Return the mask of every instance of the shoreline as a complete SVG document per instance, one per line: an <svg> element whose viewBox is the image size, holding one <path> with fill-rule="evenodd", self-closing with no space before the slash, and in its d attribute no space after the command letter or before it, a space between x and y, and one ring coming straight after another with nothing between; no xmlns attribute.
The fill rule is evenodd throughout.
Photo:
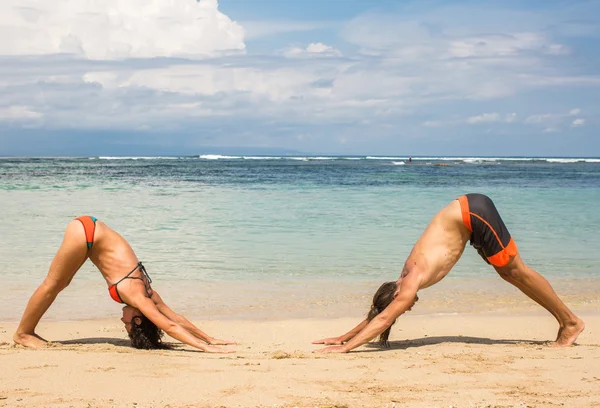
<svg viewBox="0 0 600 408"><path fill-rule="evenodd" d="M354 316L359 318L368 312L372 298L381 281L368 280L354 281L319 280L315 281L279 282L275 281L217 282L179 282L167 281L157 282L153 287L173 310L189 318L199 320L246 320L250 321L300 319L327 319ZM419 293L420 300L408 315L432 315L473 314L490 313L494 315L532 314L537 315L547 312L511 285L502 281L498 276L482 278L464 277L448 278ZM44 317L45 321L80 321L110 318L120 318L122 306L109 298L105 283L99 280L81 280L74 282L61 293ZM575 314L600 314L600 279L582 278L549 278L559 296ZM33 282L13 284L9 280L0 291L0 295L5 301L0 306L0 322L16 322L20 319L26 303L38 284Z"/></svg>
<svg viewBox="0 0 600 408"><path fill-rule="evenodd" d="M478 311L454 312L424 312L410 311L405 314L398 319L403 319L409 316L417 318L469 317L508 318L512 317L535 318L551 316L546 310L536 305L529 308L525 308L509 311L503 310L499 311L489 310L477 312ZM366 316L366 312L362 314L338 316L325 318L321 316L283 317L274 317L258 318L254 317L240 318L236 316L206 316L206 317L191 315L186 317L193 321L214 323L223 322L272 323L291 321L301 321L354 320L358 321ZM86 317L71 319L55 319L43 317L39 325L46 323L50 324L63 323L92 323L109 324L119 320L121 317L120 311L112 316L96 317ZM583 318L587 316L592 318L600 317L600 310L589 310L573 310L578 317ZM17 325L20 319L0 319L0 325Z"/></svg>

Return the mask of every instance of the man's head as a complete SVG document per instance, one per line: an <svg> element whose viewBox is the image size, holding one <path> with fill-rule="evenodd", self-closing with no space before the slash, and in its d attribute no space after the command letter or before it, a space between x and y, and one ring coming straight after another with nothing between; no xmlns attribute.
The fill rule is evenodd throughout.
<svg viewBox="0 0 600 408"><path fill-rule="evenodd" d="M400 290L401 284L401 280L394 282L385 282L379 287L374 296L371 308L367 316L367 320L370 321L387 308L397 296ZM388 340L391 328L395 322L391 326L382 333L379 340L382 344L386 344ZM414 300L407 310L410 311L414 305L419 300L417 295Z"/></svg>
<svg viewBox="0 0 600 408"><path fill-rule="evenodd" d="M168 349L170 347L162 342L163 332L152 322L146 317L136 308L129 306L125 306L123 309L123 316L121 320L124 324L130 338L132 347L139 349Z"/></svg>

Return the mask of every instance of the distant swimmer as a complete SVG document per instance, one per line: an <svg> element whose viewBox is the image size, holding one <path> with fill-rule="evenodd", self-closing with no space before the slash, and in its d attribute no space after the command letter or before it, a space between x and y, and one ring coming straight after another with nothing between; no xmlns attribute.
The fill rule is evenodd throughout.
<svg viewBox="0 0 600 408"><path fill-rule="evenodd" d="M560 325L554 346L571 346L585 327L583 321L573 314L557 295L547 280L523 262L520 256L516 245L491 199L481 194L467 194L453 201L436 214L414 246L405 263L399 279L395 282L386 282L375 293L372 306L366 318L353 329L338 337L322 339L312 342L316 344L336 345L317 350L321 352L348 352L379 336L382 343L387 343L391 327L399 316L410 310L418 300L417 292L435 284L445 277L460 258L468 240L486 262L491 265L502 278L515 286L553 315Z"/></svg>
<svg viewBox="0 0 600 408"><path fill-rule="evenodd" d="M169 348L161 339L163 331L173 338L205 352L223 353L232 352L215 346L235 344L234 342L215 339L202 331L184 317L171 310L151 286L152 282L143 264L139 261L132 248L124 238L105 224L91 216L81 216L71 221L66 228L63 241L51 264L49 271L45 279L30 298L13 339L17 344L35 348L43 346L48 342L37 334L35 330L40 320L62 290L66 288L82 265L88 258L99 269L107 283L110 297L116 302L124 304L122 321L134 347L144 349L154 349Z"/></svg>

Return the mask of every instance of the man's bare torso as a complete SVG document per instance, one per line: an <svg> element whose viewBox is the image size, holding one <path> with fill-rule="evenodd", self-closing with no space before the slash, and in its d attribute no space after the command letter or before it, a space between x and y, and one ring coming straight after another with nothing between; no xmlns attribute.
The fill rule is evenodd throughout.
<svg viewBox="0 0 600 408"><path fill-rule="evenodd" d="M454 200L436 214L414 246L404 266L401 277L405 277L410 273L420 273L420 289L428 287L438 282L445 277L461 256L471 233L463 223L460 204L458 200Z"/></svg>

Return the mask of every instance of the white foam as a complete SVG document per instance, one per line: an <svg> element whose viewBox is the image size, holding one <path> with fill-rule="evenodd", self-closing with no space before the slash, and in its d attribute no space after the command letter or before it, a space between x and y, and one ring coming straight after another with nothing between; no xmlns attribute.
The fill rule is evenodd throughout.
<svg viewBox="0 0 600 408"><path fill-rule="evenodd" d="M369 160L405 160L409 158L407 157L387 157L381 156L383 157L377 156L367 156L366 159Z"/></svg>
<svg viewBox="0 0 600 408"><path fill-rule="evenodd" d="M544 160L550 163L570 163L583 162L586 160L584 159L572 158L566 159L568 158L548 158Z"/></svg>
<svg viewBox="0 0 600 408"><path fill-rule="evenodd" d="M102 160L176 160L181 159L180 157L166 156L100 156L98 157L90 157L91 160L97 159Z"/></svg>
<svg viewBox="0 0 600 408"><path fill-rule="evenodd" d="M243 157L239 156L235 156L217 155L219 154L214 155L210 154L206 154L208 155L200 155L199 158L202 159L210 160L229 159L240 159Z"/></svg>
<svg viewBox="0 0 600 408"><path fill-rule="evenodd" d="M393 164L399 165L409 159L409 157L391 156L368 156L364 157L350 156L341 157L329 156L237 156L214 154L206 154L192 157L180 156L110 156L88 157L89 160L173 160L192 159L196 157L206 160L232 160L236 159L255 160L292 160L299 161L322 160L375 160L392 161ZM412 162L428 162L435 161L442 162L446 161L461 162L468 164L493 163L506 162L504 161L515 162L544 161L548 163L560 163L564 164L584 162L589 163L600 163L600 158L567 158L523 157L450 157L433 156L429 157L412 157Z"/></svg>
<svg viewBox="0 0 600 408"><path fill-rule="evenodd" d="M404 165L407 164L403 161L397 162L399 161L392 161L392 164L395 165Z"/></svg>

